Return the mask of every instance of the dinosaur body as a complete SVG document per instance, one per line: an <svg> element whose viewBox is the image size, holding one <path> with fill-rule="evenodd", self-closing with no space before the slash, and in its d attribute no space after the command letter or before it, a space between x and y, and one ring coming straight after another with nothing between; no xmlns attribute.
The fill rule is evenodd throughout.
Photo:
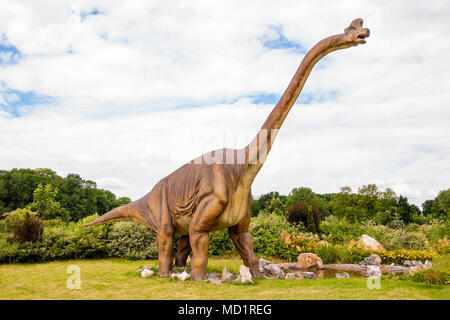
<svg viewBox="0 0 450 320"><path fill-rule="evenodd" d="M178 251L175 257L175 265L185 265L188 255L193 252L191 266L193 279L198 280L206 279L206 269L208 257L209 232L227 228L233 242L253 276L261 276L258 265L258 259L254 253L253 246L248 230L250 221L252 200L251 186L273 144L277 132L294 103L315 63L329 52L365 43L364 38L369 37L369 30L362 27L362 19L356 19L343 33L323 40L307 53L285 92L251 143L243 149L220 149L205 154L187 163L158 182L151 191L142 198L124 206L112 210L86 226L123 220L141 223L157 231L157 240L159 255L159 276L169 276L172 267L174 234L180 235Z"/></svg>

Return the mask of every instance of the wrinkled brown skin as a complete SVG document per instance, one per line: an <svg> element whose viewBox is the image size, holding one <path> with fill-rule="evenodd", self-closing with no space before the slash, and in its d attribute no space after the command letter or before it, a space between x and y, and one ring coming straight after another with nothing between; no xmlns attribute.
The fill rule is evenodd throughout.
<svg viewBox="0 0 450 320"><path fill-rule="evenodd" d="M258 262L248 230L250 221L252 200L251 186L264 161L259 154L263 149L269 152L276 134L272 129L279 129L288 113L302 90L303 86L313 67L322 57L333 51L363 44L370 33L368 28L362 28L362 19L355 19L343 34L335 35L322 40L307 53L285 92L261 128L268 131L268 139L258 139L258 134L246 148L238 150L225 149L213 151L189 162L158 182L150 192L140 199L121 207L114 209L86 226L123 220L133 221L145 225L157 231L157 243L159 254L159 276L168 277L172 269L174 238L175 234L181 235L175 260L175 265L184 266L192 249L191 275L194 280L205 280L208 257L208 248L210 240L209 232L221 229L228 228L229 235L246 265L254 277L261 277ZM245 162L237 162L239 152L245 153ZM230 165L229 156L225 158L228 151L235 160Z"/></svg>

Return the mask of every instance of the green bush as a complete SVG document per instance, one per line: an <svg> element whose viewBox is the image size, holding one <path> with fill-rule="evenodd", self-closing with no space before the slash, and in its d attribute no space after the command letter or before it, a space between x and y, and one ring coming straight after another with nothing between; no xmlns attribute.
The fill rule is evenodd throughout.
<svg viewBox="0 0 450 320"><path fill-rule="evenodd" d="M218 231L212 232L210 234L210 244L208 250L208 255L224 256L228 256L232 255L237 254L233 243L228 234L227 229L223 229ZM257 218L252 218L255 219Z"/></svg>
<svg viewBox="0 0 450 320"><path fill-rule="evenodd" d="M365 233L365 231L359 224L355 224L351 223L347 220L342 218L338 218L334 216L328 216L325 220L321 222L320 227L321 231L325 234L330 236L330 241L334 244L342 244L350 241L351 240L359 239L361 235Z"/></svg>
<svg viewBox="0 0 450 320"><path fill-rule="evenodd" d="M129 260L152 259L158 259L158 253L156 241L156 233L152 230L140 224L129 222L119 222L112 225L111 231L109 232L106 247L108 256L121 257Z"/></svg>
<svg viewBox="0 0 450 320"><path fill-rule="evenodd" d="M281 236L285 233L296 234L303 231L303 225L292 225L288 223L284 217L272 214L262 213L257 216L258 217L253 218L250 224L249 231L252 237L255 253L260 256L265 257L285 257L286 249L287 247Z"/></svg>
<svg viewBox="0 0 450 320"><path fill-rule="evenodd" d="M330 245L321 245L317 247L314 251L322 260L324 264L343 263L347 262L348 260L348 255L349 257L348 250L344 247L340 247L329 244Z"/></svg>

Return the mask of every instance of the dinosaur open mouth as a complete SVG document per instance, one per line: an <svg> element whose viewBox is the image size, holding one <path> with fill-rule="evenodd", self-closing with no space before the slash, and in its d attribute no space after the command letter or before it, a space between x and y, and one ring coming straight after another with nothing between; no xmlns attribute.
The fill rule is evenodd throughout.
<svg viewBox="0 0 450 320"><path fill-rule="evenodd" d="M370 32L369 29L363 29L364 31L358 34L357 37L358 42L362 44L366 43L365 37L366 38L370 36Z"/></svg>

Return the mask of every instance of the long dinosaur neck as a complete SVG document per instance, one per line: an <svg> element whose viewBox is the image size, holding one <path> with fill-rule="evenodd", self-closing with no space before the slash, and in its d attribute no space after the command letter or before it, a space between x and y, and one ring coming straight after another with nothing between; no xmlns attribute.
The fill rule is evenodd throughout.
<svg viewBox="0 0 450 320"><path fill-rule="evenodd" d="M245 171L246 181L251 184L259 171L272 147L275 138L280 128L299 95L311 71L316 63L323 57L330 52L348 47L348 45L343 45L341 40L344 34L340 34L326 38L315 45L305 56L286 90L262 126L257 135L246 148L246 162Z"/></svg>

